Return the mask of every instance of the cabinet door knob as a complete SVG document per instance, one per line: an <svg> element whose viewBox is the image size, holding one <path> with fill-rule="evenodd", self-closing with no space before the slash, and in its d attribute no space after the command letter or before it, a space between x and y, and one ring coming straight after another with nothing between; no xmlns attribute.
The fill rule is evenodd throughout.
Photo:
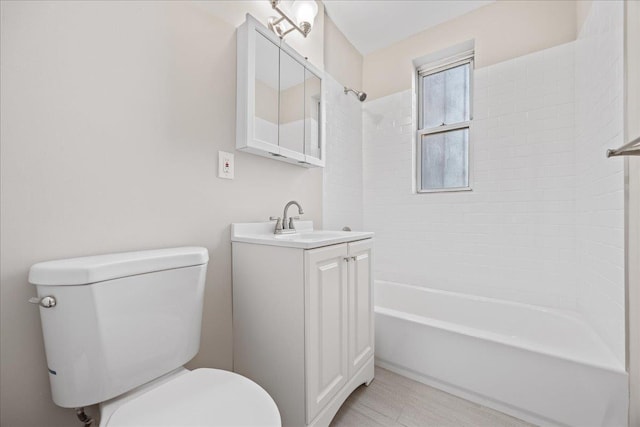
<svg viewBox="0 0 640 427"><path fill-rule="evenodd" d="M344 259L343 257L344 261L349 262L351 258L349 257L344 257Z"/></svg>

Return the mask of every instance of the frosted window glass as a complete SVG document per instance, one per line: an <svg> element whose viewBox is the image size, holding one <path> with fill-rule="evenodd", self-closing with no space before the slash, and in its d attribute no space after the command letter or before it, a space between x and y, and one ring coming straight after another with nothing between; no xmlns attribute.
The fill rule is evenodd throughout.
<svg viewBox="0 0 640 427"><path fill-rule="evenodd" d="M423 135L421 142L421 165L422 174L421 190L427 190L453 188L464 188L469 186L468 173L468 128Z"/></svg>
<svg viewBox="0 0 640 427"><path fill-rule="evenodd" d="M450 69L445 72L445 91L446 95L445 108L445 124L457 123L469 120L469 63L461 66Z"/></svg>
<svg viewBox="0 0 640 427"><path fill-rule="evenodd" d="M430 128L440 126L445 122L445 77L444 72L433 74L423 77L423 128Z"/></svg>
<svg viewBox="0 0 640 427"><path fill-rule="evenodd" d="M470 64L465 64L442 71L427 75L422 77L423 104L422 107L422 128L430 128L463 122L470 120L469 97L469 70Z"/></svg>

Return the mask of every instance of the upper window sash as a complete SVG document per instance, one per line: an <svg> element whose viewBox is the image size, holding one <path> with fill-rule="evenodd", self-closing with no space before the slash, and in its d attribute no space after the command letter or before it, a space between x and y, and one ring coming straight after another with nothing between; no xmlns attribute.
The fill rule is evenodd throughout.
<svg viewBox="0 0 640 427"><path fill-rule="evenodd" d="M437 63L424 65L417 69L418 91L418 130L425 130L424 117L424 87L423 83L424 77L438 73L464 65L469 64L468 70L469 74L468 79L468 91L467 95L469 104L469 122L473 117L473 104L472 100L473 88L473 71L474 65L473 52L461 56L452 61L450 57L446 62L441 61ZM430 126L425 129L436 129L442 127L440 124L439 126ZM455 123L448 123L447 126ZM456 123L463 123L467 120L460 122Z"/></svg>

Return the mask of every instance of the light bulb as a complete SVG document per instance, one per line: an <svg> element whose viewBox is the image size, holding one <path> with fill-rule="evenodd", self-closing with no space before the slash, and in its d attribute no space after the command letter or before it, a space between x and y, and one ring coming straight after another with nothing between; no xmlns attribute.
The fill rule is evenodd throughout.
<svg viewBox="0 0 640 427"><path fill-rule="evenodd" d="M295 0L291 7L291 10L298 24L303 30L306 35L310 31L314 21L315 17L318 12L318 6L314 0Z"/></svg>

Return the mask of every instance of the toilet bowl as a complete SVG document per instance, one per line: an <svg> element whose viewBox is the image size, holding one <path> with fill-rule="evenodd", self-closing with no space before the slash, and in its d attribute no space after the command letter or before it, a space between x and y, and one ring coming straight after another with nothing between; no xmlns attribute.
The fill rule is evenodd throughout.
<svg viewBox="0 0 640 427"><path fill-rule="evenodd" d="M99 403L100 413L100 426L118 427L131 426L281 426L281 420L276 404L263 388L249 379L229 371L205 368L187 370L182 366L196 355L199 349L205 280L209 252L204 248L190 247L103 255L45 262L32 265L28 280L37 287L38 297L29 300L39 305L52 397L57 405L67 408L79 408Z"/></svg>

